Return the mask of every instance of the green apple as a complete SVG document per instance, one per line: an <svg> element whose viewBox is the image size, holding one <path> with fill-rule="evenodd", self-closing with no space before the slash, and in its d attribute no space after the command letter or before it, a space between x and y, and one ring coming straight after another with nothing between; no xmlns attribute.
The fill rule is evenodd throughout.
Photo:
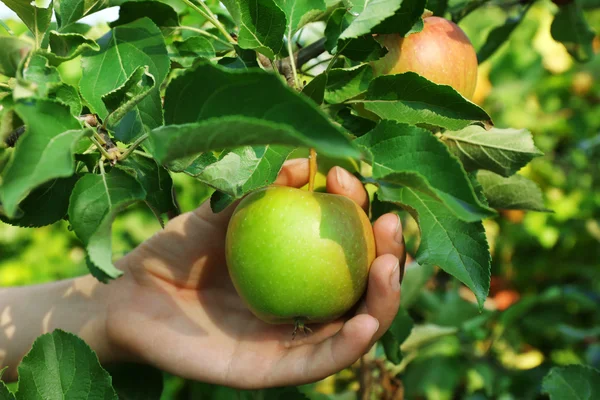
<svg viewBox="0 0 600 400"><path fill-rule="evenodd" d="M423 19L424 26L421 31L404 37L394 34L379 35L378 39L388 49L388 53L381 59L372 64L375 75L388 74L397 74L412 71L438 84L449 85L468 99L472 99L476 88L478 63L475 50L466 34L454 23L443 18L431 16Z"/></svg>
<svg viewBox="0 0 600 400"><path fill-rule="evenodd" d="M226 239L226 257L229 273L236 290L252 312L263 321L275 324L293 323L301 327L306 323L331 321L346 313L360 298L366 287L370 266L375 257L375 242L370 222L364 211L353 201L343 196L325 193L311 192L293 188L271 186L254 192L243 199L235 210L229 224Z"/></svg>

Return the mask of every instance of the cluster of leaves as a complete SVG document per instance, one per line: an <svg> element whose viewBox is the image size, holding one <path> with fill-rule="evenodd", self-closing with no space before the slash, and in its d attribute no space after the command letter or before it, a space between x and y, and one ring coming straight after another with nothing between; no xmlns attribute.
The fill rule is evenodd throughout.
<svg viewBox="0 0 600 400"><path fill-rule="evenodd" d="M51 2L46 9L21 1L6 1L31 31L26 36L0 36L0 73L10 79L0 86L0 138L16 148L0 150L0 219L12 225L34 227L46 225L65 218L85 247L88 268L104 283L121 275L112 262L111 225L117 214L133 203L143 202L160 218L178 212L171 174L183 173L215 189L210 205L218 212L250 191L272 183L285 160L296 147L311 147L329 158L356 158L371 166L369 175L362 169L364 180L377 185L375 212L388 207L407 209L419 223L422 238L415 258L424 269L438 266L472 289L481 308L490 288L490 255L481 219L495 215L494 209L545 210L541 193L534 183L515 173L540 153L526 130L492 128L488 113L447 86L439 86L413 73L375 77L369 64L386 54L373 34L408 34L421 30L425 1L232 1L223 1L226 11L215 2L176 4L154 1L102 1L85 8L82 1ZM303 51L292 57L301 30L313 23L325 25L322 49L334 55L326 70L303 85L308 76L299 68ZM591 40L576 1L560 7L561 13L578 22L573 38L557 14L553 33L578 60L588 57ZM408 335L413 324L403 309L381 344L390 362L401 364L400 345ZM97 39L78 19L112 5L120 5L120 14L108 33ZM77 86L66 84L59 71L60 64L81 58L82 77ZM479 53L482 60L495 51L515 27L491 34ZM291 65L291 75L285 81L271 68L279 63ZM471 2L449 11L463 17ZM58 24L50 22L54 8ZM25 133L14 137L24 125ZM444 14L445 5L435 11Z"/></svg>

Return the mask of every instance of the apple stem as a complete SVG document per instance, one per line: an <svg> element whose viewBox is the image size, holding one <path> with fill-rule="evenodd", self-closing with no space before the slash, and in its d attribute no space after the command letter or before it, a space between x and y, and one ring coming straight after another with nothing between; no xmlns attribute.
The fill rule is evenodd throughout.
<svg viewBox="0 0 600 400"><path fill-rule="evenodd" d="M310 148L309 163L309 185L308 190L312 192L313 190L314 192L315 179L317 171L317 154L314 148Z"/></svg>
<svg viewBox="0 0 600 400"><path fill-rule="evenodd" d="M293 339L294 341L298 331L302 332L306 337L308 334L313 332L309 327L305 326L304 322L304 318L299 317L295 319L294 324L294 330L292 334L292 341Z"/></svg>

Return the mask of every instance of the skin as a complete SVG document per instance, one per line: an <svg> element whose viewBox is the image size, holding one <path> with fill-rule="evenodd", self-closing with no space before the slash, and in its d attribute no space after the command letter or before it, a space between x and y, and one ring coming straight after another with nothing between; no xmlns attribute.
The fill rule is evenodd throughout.
<svg viewBox="0 0 600 400"><path fill-rule="evenodd" d="M9 366L2 379L16 380L16 367L38 335L60 328L78 334L96 351L102 363L131 361L150 364L169 373L190 379L247 389L301 384L322 379L354 363L390 326L400 304L400 271L406 258L399 218L392 214L383 215L372 225L378 254L370 269L367 291L354 316L314 327L314 334L291 341L290 326L268 324L258 319L247 309L231 282L225 263L225 235L233 206L219 214L211 213L209 204L205 203L197 209L174 218L165 228L116 263L125 272L124 276L108 285L100 284L90 275L43 285L0 289L0 369ZM344 169L334 167L328 174L327 191L349 197L364 209L368 206L368 197L361 183ZM301 187L308 182L308 162L304 158L286 163L277 180L278 185Z"/></svg>
<svg viewBox="0 0 600 400"><path fill-rule="evenodd" d="M365 212L354 202L346 197L325 193L315 193L287 187L270 187L255 192L244 199L236 209L230 222L227 234L226 258L233 284L254 314L265 322L285 324L324 322L334 320L345 313L354 305L365 290L370 266L375 257L375 243L370 222Z"/></svg>
<svg viewBox="0 0 600 400"><path fill-rule="evenodd" d="M433 82L451 86L466 98L472 100L477 82L477 72L478 64L475 50L465 33L454 23L443 18L437 17L426 17L424 21L424 26L421 32L402 37L396 34L382 35L380 39L389 52L379 61L375 62L373 66L375 75L388 74L398 74L411 71L415 72Z"/></svg>

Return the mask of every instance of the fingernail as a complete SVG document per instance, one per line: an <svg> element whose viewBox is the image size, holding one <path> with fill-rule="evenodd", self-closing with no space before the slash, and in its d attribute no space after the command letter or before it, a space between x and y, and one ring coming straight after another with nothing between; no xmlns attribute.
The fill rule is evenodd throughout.
<svg viewBox="0 0 600 400"><path fill-rule="evenodd" d="M346 190L349 188L350 184L350 178L349 173L342 168L338 167L336 167L336 175L338 182L342 188Z"/></svg>
<svg viewBox="0 0 600 400"><path fill-rule="evenodd" d="M397 243L402 244L404 243L403 238L402 231L402 227L401 220L399 216L397 216L397 224L395 232L394 239Z"/></svg>
<svg viewBox="0 0 600 400"><path fill-rule="evenodd" d="M397 261L390 275L390 283L392 290L396 292L400 290L400 274L399 261Z"/></svg>
<svg viewBox="0 0 600 400"><path fill-rule="evenodd" d="M375 318L376 324L376 328L374 332L374 333L378 332L379 326L380 325L379 320Z"/></svg>

